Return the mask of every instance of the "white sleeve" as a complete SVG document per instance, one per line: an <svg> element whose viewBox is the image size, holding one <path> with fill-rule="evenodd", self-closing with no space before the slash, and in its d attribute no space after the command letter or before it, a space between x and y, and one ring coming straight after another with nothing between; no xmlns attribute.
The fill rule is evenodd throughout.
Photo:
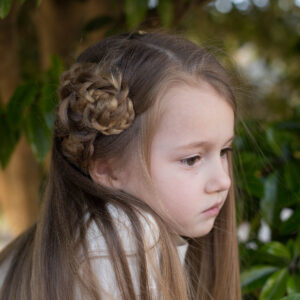
<svg viewBox="0 0 300 300"><path fill-rule="evenodd" d="M116 300L120 299L120 292L117 286L116 278L114 272L113 265L109 259L107 246L105 242L104 238L95 225L92 223L91 228L88 232L89 250L89 257L93 273L95 274L97 282L101 287L101 295L104 300ZM120 236L123 248L124 248L135 291L137 296L139 295L139 277L136 252L136 246L130 222L125 213L111 205L109 210L115 221L116 228ZM150 290L154 299L156 299L157 295L155 276L155 272L153 269L153 265L158 271L159 263L159 254L158 243L159 233L157 225L153 217L149 214L143 214L143 217L140 218L144 234L143 233L145 243L146 253L146 262L149 270L153 270L148 273Z"/></svg>

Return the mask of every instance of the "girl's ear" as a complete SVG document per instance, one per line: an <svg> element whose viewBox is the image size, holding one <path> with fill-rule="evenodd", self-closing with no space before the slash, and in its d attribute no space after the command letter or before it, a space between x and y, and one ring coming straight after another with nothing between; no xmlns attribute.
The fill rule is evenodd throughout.
<svg viewBox="0 0 300 300"><path fill-rule="evenodd" d="M111 164L109 161L105 160L96 160L92 162L91 163L89 167L89 173L94 182L98 183L103 186L116 189L120 189L121 187L121 183L119 174L117 174L117 171L113 169Z"/></svg>

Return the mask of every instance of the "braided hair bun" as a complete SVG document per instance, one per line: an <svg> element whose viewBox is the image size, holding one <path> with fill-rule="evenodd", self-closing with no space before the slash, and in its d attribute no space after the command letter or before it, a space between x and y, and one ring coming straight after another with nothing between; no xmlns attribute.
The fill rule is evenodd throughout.
<svg viewBox="0 0 300 300"><path fill-rule="evenodd" d="M62 138L61 144L63 153L69 160L82 169L87 173L87 161L92 155L94 150L93 143L98 134L109 135L119 134L131 125L135 115L132 101L128 96L129 92L128 88L122 80L122 76L116 69L109 72L105 71L104 67L94 63L75 63L70 69L62 74L60 82L59 95L59 104L57 118L57 135Z"/></svg>

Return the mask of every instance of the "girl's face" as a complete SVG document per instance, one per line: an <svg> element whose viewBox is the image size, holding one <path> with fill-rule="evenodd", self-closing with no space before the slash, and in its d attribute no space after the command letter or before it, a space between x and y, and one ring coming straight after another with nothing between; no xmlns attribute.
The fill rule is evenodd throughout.
<svg viewBox="0 0 300 300"><path fill-rule="evenodd" d="M151 152L151 175L155 190L143 183L138 171L138 167L127 172L124 178L122 189L138 197L144 201L164 218L171 222L173 229L180 235L190 237L199 237L207 234L212 228L217 215L225 202L231 183L228 166L228 153L231 149L232 140L234 135L234 114L230 104L223 99L209 84L204 83L197 87L181 84L170 88L163 97L163 111L161 119L154 137ZM209 209L214 205L215 209Z"/></svg>

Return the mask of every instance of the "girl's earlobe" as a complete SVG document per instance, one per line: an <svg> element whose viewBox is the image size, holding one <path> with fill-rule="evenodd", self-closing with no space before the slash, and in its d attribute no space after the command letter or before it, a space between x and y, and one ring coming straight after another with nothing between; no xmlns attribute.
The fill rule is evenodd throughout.
<svg viewBox="0 0 300 300"><path fill-rule="evenodd" d="M89 167L89 172L91 177L93 181L103 186L116 189L120 189L121 187L121 182L119 176L117 176L116 171L114 171L111 165L108 161L104 161L96 160L91 163Z"/></svg>

